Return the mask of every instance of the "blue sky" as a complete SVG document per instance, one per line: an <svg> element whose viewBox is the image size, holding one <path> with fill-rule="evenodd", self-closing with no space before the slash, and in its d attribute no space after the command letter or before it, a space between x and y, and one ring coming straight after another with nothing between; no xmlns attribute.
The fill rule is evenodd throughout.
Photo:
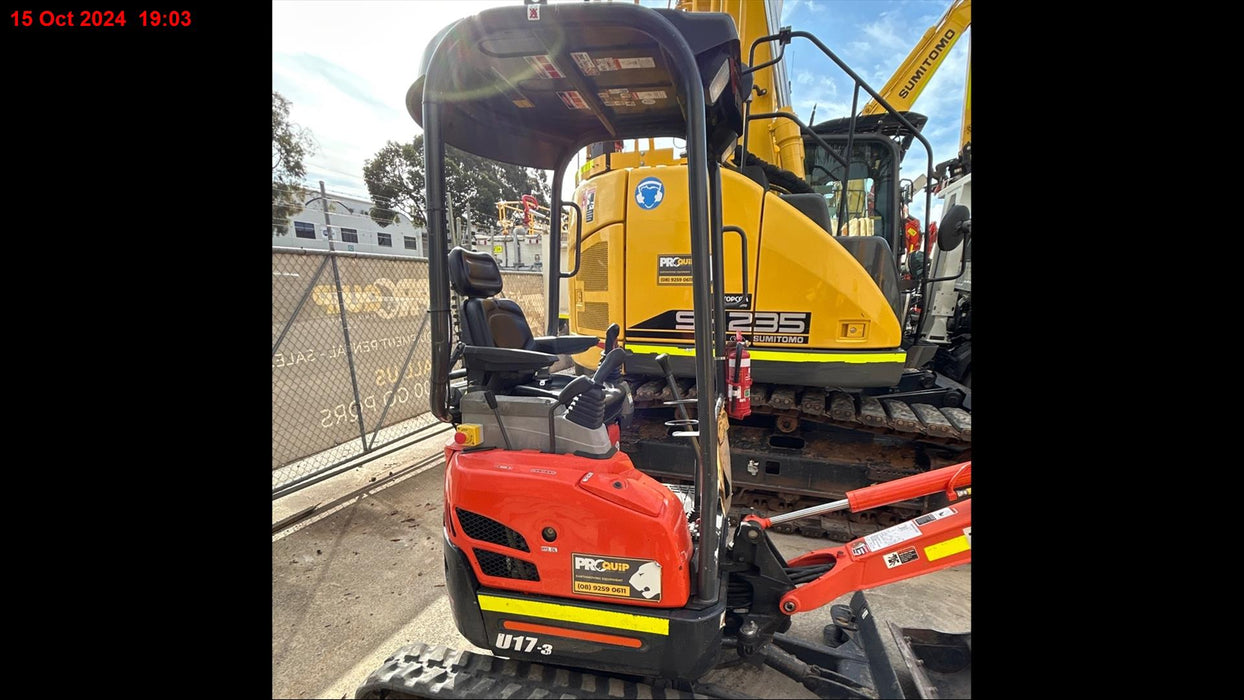
<svg viewBox="0 0 1244 700"><path fill-rule="evenodd" d="M363 2L273 0L273 88L291 101L290 120L310 131L316 143L316 154L307 160L307 182L314 187L321 178L330 192L367 198L361 167L388 141L409 142L421 130L405 111L404 95L417 76L421 55L431 37L449 22L493 6L522 5L521 0L435 0ZM784 0L781 23L814 34L875 89L879 90L921 37L946 12L952 0ZM849 78L811 43L797 38L787 49L786 58L794 111L806 122L816 104L816 121L849 115L852 97ZM930 119L923 132L933 147L934 164L958 154L970 30L958 41L913 108ZM923 171L927 162L921 146L912 145L902 175L911 178ZM667 0L643 0L642 4L665 8ZM923 198L912 213L923 219ZM933 215L940 215L939 202L934 200Z"/></svg>

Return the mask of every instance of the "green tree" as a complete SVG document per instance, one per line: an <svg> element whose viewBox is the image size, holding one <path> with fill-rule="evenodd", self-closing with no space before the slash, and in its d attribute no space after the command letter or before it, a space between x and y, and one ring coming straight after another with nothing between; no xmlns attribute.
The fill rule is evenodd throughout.
<svg viewBox="0 0 1244 700"><path fill-rule="evenodd" d="M273 137L272 154L273 192L272 196L273 218L273 235L285 235L288 231L290 217L301 209L306 198L306 191L301 183L306 173L303 159L314 154L314 141L308 130L298 126L289 120L289 100L273 90Z"/></svg>
<svg viewBox="0 0 1244 700"><path fill-rule="evenodd" d="M469 211L472 226L484 226L496 221L496 202L517 200L524 194L533 193L546 207L551 200L551 190L543 171L494 161L446 146L446 185L456 217ZM372 219L383 226L393 221L394 212L399 211L409 216L417 226L426 226L425 167L423 156L423 135L419 134L409 145L390 141L364 164L364 178L375 205L372 211Z"/></svg>

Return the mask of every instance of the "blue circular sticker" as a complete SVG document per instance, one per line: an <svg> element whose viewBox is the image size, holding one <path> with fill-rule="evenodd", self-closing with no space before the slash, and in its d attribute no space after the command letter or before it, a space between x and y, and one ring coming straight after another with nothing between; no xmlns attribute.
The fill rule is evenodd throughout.
<svg viewBox="0 0 1244 700"><path fill-rule="evenodd" d="M663 199L664 193L664 186L660 179L656 177L647 177L640 181L635 190L635 200L640 208L646 210L651 210L659 206Z"/></svg>

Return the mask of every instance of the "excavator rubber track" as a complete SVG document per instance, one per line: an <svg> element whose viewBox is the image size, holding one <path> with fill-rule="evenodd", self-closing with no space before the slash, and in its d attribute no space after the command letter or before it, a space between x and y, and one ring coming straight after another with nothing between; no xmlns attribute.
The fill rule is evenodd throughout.
<svg viewBox="0 0 1244 700"><path fill-rule="evenodd" d="M729 515L733 524L748 513L769 517L844 498L847 491L971 459L971 413L961 407L941 407L898 399L857 395L816 387L759 384L752 387L752 416L742 422L731 421L730 432L734 496ZM640 470L668 483L688 483L694 458L686 439L670 437L665 421L675 417L674 408L664 403L675 399L666 380L622 378L630 388L636 410L632 424L621 432L621 446ZM867 535L944 505L937 497L926 498L857 514L844 511L775 525L775 532L844 541ZM675 379L682 399L696 397L694 379Z"/></svg>
<svg viewBox="0 0 1244 700"><path fill-rule="evenodd" d="M961 407L938 407L925 403L910 403L904 400L851 394L817 387L761 384L751 387L751 406L753 414L773 415L778 431L791 433L802 420L883 435L896 435L929 443L968 448L971 443L971 414ZM664 402L674 399L665 379L638 381L625 379L630 386L636 409L664 407ZM696 397L694 380L680 378L676 383L683 398Z"/></svg>
<svg viewBox="0 0 1244 700"><path fill-rule="evenodd" d="M666 698L672 699L727 697L731 696L686 691L584 670L520 661L438 645L415 643L402 648L392 655L358 687L355 697L372 699L431 698Z"/></svg>

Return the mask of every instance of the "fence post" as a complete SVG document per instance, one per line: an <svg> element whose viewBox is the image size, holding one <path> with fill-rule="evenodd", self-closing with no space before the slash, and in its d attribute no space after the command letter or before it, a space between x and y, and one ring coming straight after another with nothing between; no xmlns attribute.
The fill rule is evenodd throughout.
<svg viewBox="0 0 1244 700"><path fill-rule="evenodd" d="M361 445L365 453L368 449L363 416L363 407L361 403L353 357L353 350L348 327L342 289L329 218L328 209L329 201L326 195L324 181L319 181L325 224L325 232L329 245L329 255L331 262L339 307L340 317L346 348L346 353L351 379L355 405L357 409Z"/></svg>

